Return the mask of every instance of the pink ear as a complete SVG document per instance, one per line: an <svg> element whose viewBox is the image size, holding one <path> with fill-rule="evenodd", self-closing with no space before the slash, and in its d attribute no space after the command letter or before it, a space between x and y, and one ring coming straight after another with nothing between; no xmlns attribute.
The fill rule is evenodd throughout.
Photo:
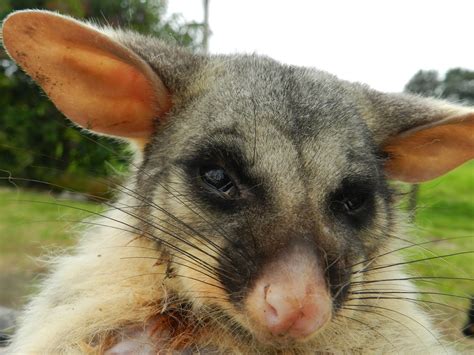
<svg viewBox="0 0 474 355"><path fill-rule="evenodd" d="M390 138L384 144L384 150L390 155L385 167L388 177L398 180L411 183L424 182L435 178L448 172L467 161L474 158L474 112L466 113L465 109L458 115L452 116L439 122L419 127Z"/></svg>
<svg viewBox="0 0 474 355"><path fill-rule="evenodd" d="M147 64L132 51L92 27L67 17L44 11L22 11L11 14L3 23L3 43L9 54L45 91L58 108L71 120L84 128L100 133L128 138L147 139L153 131L153 120L164 116L171 107L170 95L163 83Z"/></svg>

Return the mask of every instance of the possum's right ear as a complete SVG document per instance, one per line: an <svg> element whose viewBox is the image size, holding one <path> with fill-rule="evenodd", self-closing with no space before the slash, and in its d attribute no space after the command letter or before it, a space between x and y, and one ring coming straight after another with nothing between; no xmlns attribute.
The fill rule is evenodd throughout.
<svg viewBox="0 0 474 355"><path fill-rule="evenodd" d="M3 43L10 56L41 86L61 112L78 125L97 133L140 140L148 139L153 130L153 121L162 118L171 109L171 101L168 89L145 61L132 51L107 36L93 27L70 18L46 11L28 11L16 12L7 17L2 26Z"/></svg>

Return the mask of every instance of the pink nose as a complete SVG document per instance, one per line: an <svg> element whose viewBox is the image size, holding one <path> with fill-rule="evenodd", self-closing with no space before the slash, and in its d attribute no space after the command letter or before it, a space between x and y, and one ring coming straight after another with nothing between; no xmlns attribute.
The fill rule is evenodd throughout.
<svg viewBox="0 0 474 355"><path fill-rule="evenodd" d="M268 336L274 339L275 336L282 336L300 340L307 338L325 325L331 317L332 309L332 301L326 283L323 269L318 261L317 256L301 247L296 246L277 257L264 268L259 278L255 283L246 301L246 308L251 319L256 327L265 334L264 338L271 340Z"/></svg>
<svg viewBox="0 0 474 355"><path fill-rule="evenodd" d="M330 304L325 296L312 293L300 292L293 292L296 290L290 290L283 285L275 284L266 286L264 290L265 304L263 311L265 315L264 317L267 328L274 335L286 334L296 338L303 338L313 333L326 323L330 314Z"/></svg>

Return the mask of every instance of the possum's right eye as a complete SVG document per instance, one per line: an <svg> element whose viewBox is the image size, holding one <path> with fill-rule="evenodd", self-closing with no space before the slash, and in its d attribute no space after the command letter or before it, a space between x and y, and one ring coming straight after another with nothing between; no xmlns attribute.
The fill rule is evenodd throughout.
<svg viewBox="0 0 474 355"><path fill-rule="evenodd" d="M222 197L230 199L234 198L238 196L238 190L233 180L226 172L223 168L216 166L205 166L200 168L200 176L203 182L210 188L214 190L219 193Z"/></svg>

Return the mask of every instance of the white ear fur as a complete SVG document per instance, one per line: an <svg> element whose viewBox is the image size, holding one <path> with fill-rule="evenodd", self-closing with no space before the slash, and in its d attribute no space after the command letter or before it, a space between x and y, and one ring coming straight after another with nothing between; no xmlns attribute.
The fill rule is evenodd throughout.
<svg viewBox="0 0 474 355"><path fill-rule="evenodd" d="M172 105L168 90L147 63L130 50L93 27L68 17L45 11L28 11L16 12L7 17L3 24L2 30L4 46L10 55L44 90L55 104L67 117L80 126L98 133L146 141L152 132L154 119L163 117Z"/></svg>

